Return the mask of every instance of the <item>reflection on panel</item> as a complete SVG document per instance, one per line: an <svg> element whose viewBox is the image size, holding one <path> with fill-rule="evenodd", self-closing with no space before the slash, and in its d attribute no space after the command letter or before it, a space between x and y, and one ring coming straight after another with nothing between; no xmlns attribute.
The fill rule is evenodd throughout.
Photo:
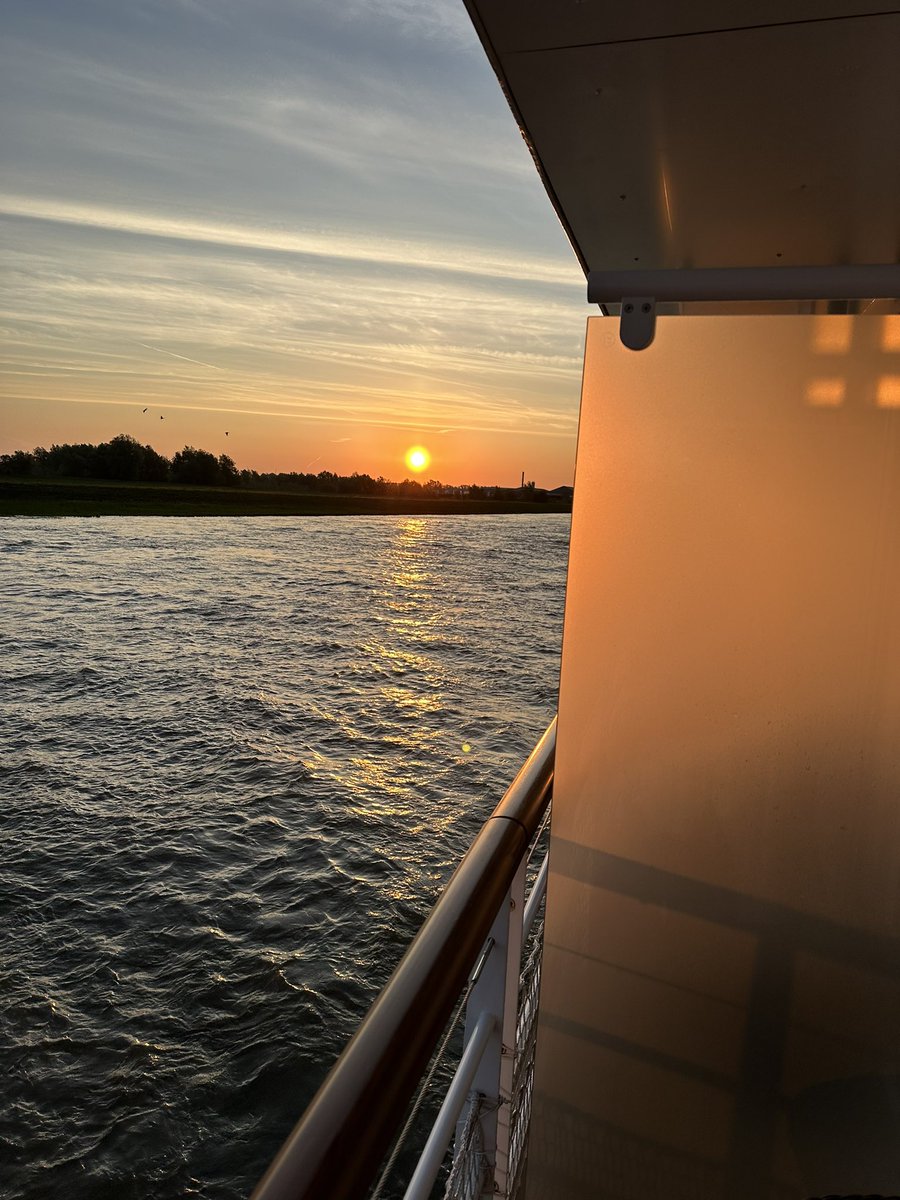
<svg viewBox="0 0 900 1200"><path fill-rule="evenodd" d="M900 317L823 317L661 318L654 345L637 355L622 348L613 321L590 321L580 433L564 645L546 936L528 1198L767 1200L861 1193L900 1194Z"/></svg>

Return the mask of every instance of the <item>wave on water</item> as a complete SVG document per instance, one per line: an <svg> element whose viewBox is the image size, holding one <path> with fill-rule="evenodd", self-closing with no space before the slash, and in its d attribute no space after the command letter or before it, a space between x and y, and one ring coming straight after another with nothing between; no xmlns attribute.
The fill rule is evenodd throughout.
<svg viewBox="0 0 900 1200"><path fill-rule="evenodd" d="M0 1049L7 1094L0 1122L0 1194L25 1200L247 1195L401 954L475 832L555 711L568 517L434 517L31 520L1 521L0 714L3 843L0 886L6 936L2 980L7 1036Z"/></svg>

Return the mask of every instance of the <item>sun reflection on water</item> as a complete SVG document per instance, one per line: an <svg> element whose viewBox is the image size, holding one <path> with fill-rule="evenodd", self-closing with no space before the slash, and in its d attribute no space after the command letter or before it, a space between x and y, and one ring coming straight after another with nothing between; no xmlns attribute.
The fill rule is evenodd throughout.
<svg viewBox="0 0 900 1200"><path fill-rule="evenodd" d="M365 753L350 759L351 771L341 777L360 810L370 814L414 814L421 803L422 790L436 790L461 759L462 734L454 730L461 714L452 712L446 695L458 682L439 652L456 639L451 612L441 587L440 566L433 537L434 519L410 517L399 520L383 558L383 569L373 589L373 620L366 638L359 643L360 670L381 680L379 714L394 725L403 744L414 751L413 757ZM441 763L424 778L415 761L422 754Z"/></svg>

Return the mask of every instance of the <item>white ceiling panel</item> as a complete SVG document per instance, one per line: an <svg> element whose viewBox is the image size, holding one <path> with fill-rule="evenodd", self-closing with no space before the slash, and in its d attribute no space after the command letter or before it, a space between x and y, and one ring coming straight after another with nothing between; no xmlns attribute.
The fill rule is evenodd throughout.
<svg viewBox="0 0 900 1200"><path fill-rule="evenodd" d="M840 5L845 17L809 20L812 7L825 14L837 5L729 5L729 21L742 27L724 29L719 5L699 4L653 8L643 23L628 10L595 3L514 5L506 1L469 4L557 210L586 269L764 266L900 262L900 12L865 15L866 6Z"/></svg>
<svg viewBox="0 0 900 1200"><path fill-rule="evenodd" d="M721 0L648 0L636 5L613 4L606 0L475 0L468 7L481 20L485 32L497 52L503 53L625 40L639 40L762 26L829 20L884 13L891 5L835 0L731 0L725 5Z"/></svg>

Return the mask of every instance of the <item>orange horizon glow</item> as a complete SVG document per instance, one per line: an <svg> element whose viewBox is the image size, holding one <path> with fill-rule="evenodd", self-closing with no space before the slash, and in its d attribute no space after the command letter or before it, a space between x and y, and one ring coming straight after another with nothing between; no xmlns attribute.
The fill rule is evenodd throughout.
<svg viewBox="0 0 900 1200"><path fill-rule="evenodd" d="M295 472L316 474L324 470L347 476L358 473L400 482L404 476L423 479L405 466L405 455L417 433L398 425L340 420L264 419L259 414L228 409L205 409L172 399L146 398L140 402L114 401L74 402L57 397L42 402L42 427L36 427L29 402L6 397L0 400L0 454L63 443L101 443L125 433L169 458L188 444L215 454L227 454L239 468L261 472ZM572 482L572 437L562 430L546 429L540 438L528 427L505 431L461 426L429 430L430 474L442 484L517 487L523 471L541 487L551 488Z"/></svg>

